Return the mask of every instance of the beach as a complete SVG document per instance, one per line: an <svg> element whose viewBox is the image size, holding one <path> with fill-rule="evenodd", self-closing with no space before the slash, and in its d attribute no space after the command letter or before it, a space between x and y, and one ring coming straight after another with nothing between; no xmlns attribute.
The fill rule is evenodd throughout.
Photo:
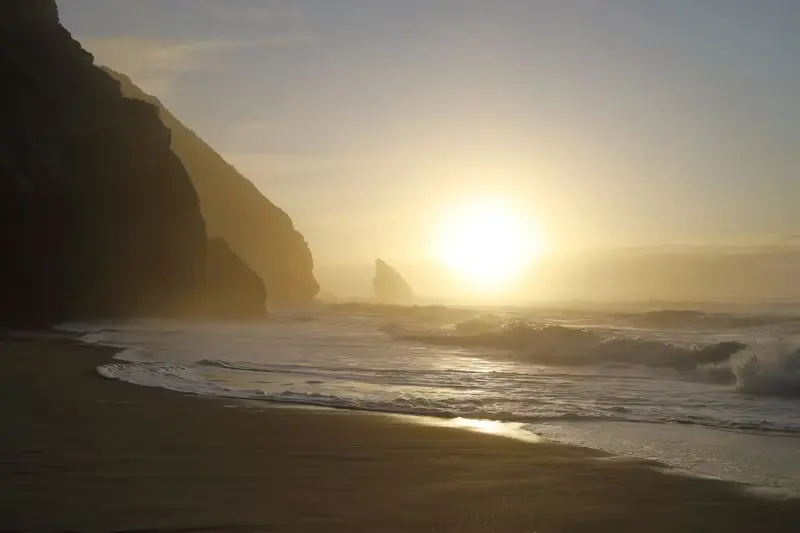
<svg viewBox="0 0 800 533"><path fill-rule="evenodd" d="M319 409L257 406L236 400L198 397L101 378L95 368L109 361L115 350L48 338L0 341L2 436L0 440L0 531L175 531L490 532L611 532L744 531L795 532L800 522L800 504L796 500L757 498L733 484L665 473L648 464L614 460L593 450L543 442L528 442L466 430L412 423L407 417Z"/></svg>

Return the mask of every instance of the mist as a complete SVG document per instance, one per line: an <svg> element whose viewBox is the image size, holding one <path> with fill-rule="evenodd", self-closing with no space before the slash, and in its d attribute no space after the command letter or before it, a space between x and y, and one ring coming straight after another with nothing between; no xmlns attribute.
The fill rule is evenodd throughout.
<svg viewBox="0 0 800 533"><path fill-rule="evenodd" d="M461 304L510 304L577 303L581 302L614 303L655 302L697 304L714 302L725 303L790 302L800 300L800 287L796 282L800 274L800 248L789 244L767 244L759 246L637 247L548 253L527 267L523 275L501 291L484 291L466 281L455 278L448 269L434 261L416 262L398 260L393 263L414 289L421 302ZM373 264L365 262L361 264L318 265L316 274L321 286L321 298L339 300L371 300L374 296L370 280L373 274Z"/></svg>

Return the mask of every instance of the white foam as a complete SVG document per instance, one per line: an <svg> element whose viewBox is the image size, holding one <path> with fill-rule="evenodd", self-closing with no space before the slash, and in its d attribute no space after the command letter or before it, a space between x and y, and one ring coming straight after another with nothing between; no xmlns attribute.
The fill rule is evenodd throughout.
<svg viewBox="0 0 800 533"><path fill-rule="evenodd" d="M317 321L252 324L186 324L152 321L84 326L85 341L124 348L112 362L97 369L104 377L191 394L439 417L493 420L504 422L559 424L572 421L613 422L656 422L667 428L692 426L762 433L800 434L800 410L796 400L739 394L734 386L718 386L688 381L673 373L639 367L619 366L564 368L532 365L508 359L503 352L397 342L377 329L383 324L378 317L321 316ZM645 457L667 458L670 450L636 437L636 450L646 450ZM740 461L738 454L722 447L716 459L709 453L703 461ZM800 446L795 446L795 461L800 465ZM768 439L756 444L769 450Z"/></svg>
<svg viewBox="0 0 800 533"><path fill-rule="evenodd" d="M665 465L673 473L740 482L748 488L756 487L764 489L766 493L800 496L800 465L797 439L767 436L727 431L718 431L698 426L650 424L635 424L623 422L573 422L558 422L530 425L529 429L541 437L564 443L601 449L621 458L636 458L656 461Z"/></svg>
<svg viewBox="0 0 800 533"><path fill-rule="evenodd" d="M734 370L740 391L751 394L788 397L800 397L800 348L782 340L758 345L751 351L743 362L736 364Z"/></svg>

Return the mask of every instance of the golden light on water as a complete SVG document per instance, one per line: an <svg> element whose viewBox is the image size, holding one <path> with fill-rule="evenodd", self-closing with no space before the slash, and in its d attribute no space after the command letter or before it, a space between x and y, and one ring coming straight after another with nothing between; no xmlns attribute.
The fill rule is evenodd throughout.
<svg viewBox="0 0 800 533"><path fill-rule="evenodd" d="M456 418L451 421L454 426L486 433L495 434L502 434L507 431L507 427L502 422L490 420L463 418Z"/></svg>
<svg viewBox="0 0 800 533"><path fill-rule="evenodd" d="M536 434L525 429L525 424L517 422L504 422L492 420L465 418L460 417L448 419L402 415L393 415L399 417L409 422L442 427L454 428L472 431L510 438L530 442L542 442L542 438Z"/></svg>
<svg viewBox="0 0 800 533"><path fill-rule="evenodd" d="M525 215L509 200L498 198L482 198L463 203L443 216L435 244L435 254L443 265L455 275L479 289L498 289L507 285L523 273L542 252L542 243L531 218Z"/></svg>

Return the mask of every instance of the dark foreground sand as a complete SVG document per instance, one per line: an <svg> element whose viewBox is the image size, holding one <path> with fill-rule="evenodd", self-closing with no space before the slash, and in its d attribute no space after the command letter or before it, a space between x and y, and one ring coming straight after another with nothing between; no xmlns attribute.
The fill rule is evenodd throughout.
<svg viewBox="0 0 800 533"><path fill-rule="evenodd" d="M300 409L230 408L231 402L198 398L106 380L97 375L94 368L108 359L111 351L55 341L3 341L0 350L0 531L212 531L459 532L756 532L800 532L800 505L792 501L767 501L747 496L731 485L664 474L641 466L593 459L595 452L557 445L527 443L463 430L414 425L394 417Z"/></svg>

